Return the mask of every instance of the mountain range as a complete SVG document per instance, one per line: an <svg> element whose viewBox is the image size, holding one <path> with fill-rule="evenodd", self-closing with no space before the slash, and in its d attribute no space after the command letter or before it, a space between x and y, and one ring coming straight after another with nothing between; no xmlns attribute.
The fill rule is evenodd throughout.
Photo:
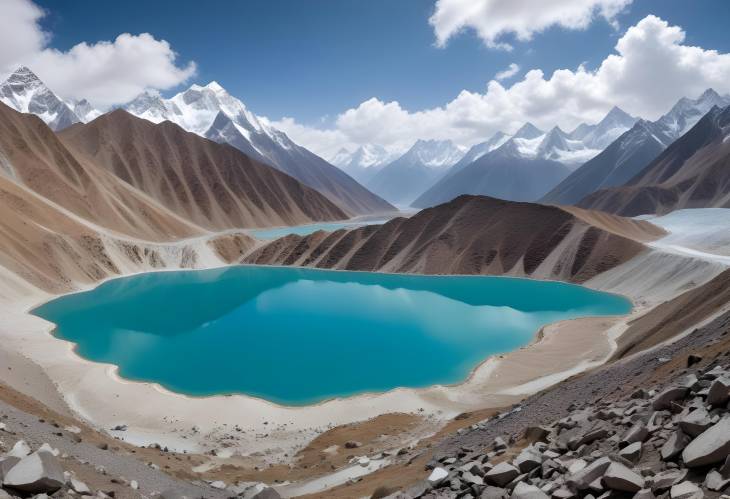
<svg viewBox="0 0 730 499"><path fill-rule="evenodd" d="M169 99L165 99L156 94L145 92L123 107L129 113L154 123L170 121L189 131L217 142L229 144L256 160L270 165L286 173L323 194L350 214L355 215L393 211L394 207L369 191L344 172L307 149L296 144L283 132L270 125L268 121L250 112L240 100L232 96L218 82L212 82L204 86L194 85Z"/></svg>
<svg viewBox="0 0 730 499"><path fill-rule="evenodd" d="M98 116L98 111L94 110L87 101L77 102L64 102L54 93L27 67L21 66L0 85L0 101L20 112L36 114L53 130L57 131L76 123Z"/></svg>
<svg viewBox="0 0 730 499"><path fill-rule="evenodd" d="M710 88L696 99L681 98L669 112L654 122L640 120L629 130L621 135L599 154L570 175L542 198L541 202L553 204L575 204L588 195L598 190L623 185L636 175L673 142L680 137L696 123L714 106L724 107L730 104L730 97L722 97Z"/></svg>
<svg viewBox="0 0 730 499"><path fill-rule="evenodd" d="M603 145L633 125L637 119L614 107L599 123L592 125L582 124L569 134L556 126L546 133L530 123L526 123L511 137L498 133L485 142L474 146L465 157L472 160L459 162L439 181L415 200L413 206L421 208L439 204L462 194L480 194L517 201L535 201L567 177L573 170L600 153Z"/></svg>
<svg viewBox="0 0 730 499"><path fill-rule="evenodd" d="M254 113L216 82L192 86L168 99L147 91L123 107L124 112L102 113L85 100L62 100L27 67L20 67L0 85L0 101L19 112L35 114L55 132L73 163L107 173L87 173L117 196L124 190L110 184L110 173L136 189L132 197L144 194L182 218L178 222L209 230L240 226L270 225L272 218L310 219L352 216L394 210L393 204L420 208L440 204L463 194L481 194L509 200L578 205L626 214L660 212L683 206L724 205L721 189L716 193L713 186L725 187L722 172L712 170L702 158L712 158L713 164L722 164L726 149L711 143L722 133L722 110L730 105L730 98L709 89L696 99L682 98L665 115L652 122L632 117L616 106L596 125L581 124L568 134L557 126L546 132L527 122L512 137L500 132L467 150L447 140L420 140L397 159L385 148L370 143L350 152L344 149L332 158L337 167L290 140L288 136ZM332 203L330 207L291 184L276 180L286 201L289 213L236 207L241 188L262 179L227 178L220 186L206 177L208 167L224 176L230 173L219 170L219 163L237 163L236 172L245 161L272 166L324 195ZM190 150L206 150L187 169L169 144L191 142L182 130L244 152L239 158L196 143ZM64 189L53 189L46 183L49 172L39 171L31 178L44 197L93 218L88 202L69 193L67 199L56 195ZM645 172L681 146L687 164L676 174L660 178ZM6 156L1 163L6 176L18 174ZM135 227L132 232L169 233L168 229ZM158 165L153 174L140 167L142 163ZM162 127L148 129L132 116ZM694 129L706 119L716 125ZM161 148L171 157L160 157ZM174 129L162 122L177 124Z"/></svg>
<svg viewBox="0 0 730 499"><path fill-rule="evenodd" d="M169 99L163 99L159 94L145 92L123 107L129 113L155 123L170 121L189 131L220 143L228 143L257 161L268 164L290 175L322 193L339 206L349 215L380 213L394 210L393 206L367 190L351 177L313 153L290 140L287 135L270 125L267 120L251 113L241 101L231 95L215 81L205 86L194 85ZM0 100L17 111L36 114L55 131L60 131L74 124L88 122L103 114L84 99L64 101L53 92L27 67L19 67L0 87Z"/></svg>
<svg viewBox="0 0 730 499"><path fill-rule="evenodd" d="M366 184L368 188L396 205L409 205L421 193L427 188L432 185L463 157L465 150L449 140L418 140L406 153L380 169Z"/></svg>
<svg viewBox="0 0 730 499"><path fill-rule="evenodd" d="M578 206L629 216L648 214L663 214L681 208L730 207L730 104L723 109L714 106L686 133L670 145L653 161L623 185L597 191L587 196L579 202ZM681 126L685 126L690 120L685 120Z"/></svg>
<svg viewBox="0 0 730 499"><path fill-rule="evenodd" d="M347 173L359 182L366 185L381 168L395 159L395 155L381 146L372 144L366 144L359 147L351 152L344 148L340 149L329 161Z"/></svg>

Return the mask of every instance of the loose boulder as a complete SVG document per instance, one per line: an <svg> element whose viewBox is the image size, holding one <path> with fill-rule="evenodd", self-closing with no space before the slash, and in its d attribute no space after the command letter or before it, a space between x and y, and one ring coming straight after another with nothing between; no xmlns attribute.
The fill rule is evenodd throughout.
<svg viewBox="0 0 730 499"><path fill-rule="evenodd" d="M644 488L644 479L639 475L627 467L619 463L613 462L607 469L601 481L605 487L612 490L622 492L635 493Z"/></svg>
<svg viewBox="0 0 730 499"><path fill-rule="evenodd" d="M707 402L710 406L717 407L726 405L730 399L730 379L724 378L719 378L714 380L710 386L707 396Z"/></svg>
<svg viewBox="0 0 730 499"><path fill-rule="evenodd" d="M518 468L506 462L502 462L493 467L490 471L485 474L485 479L487 483L503 487L520 475Z"/></svg>
<svg viewBox="0 0 730 499"><path fill-rule="evenodd" d="M671 499L701 499L704 497L704 493L702 491L698 486L693 483L688 481L685 481L671 487L670 494Z"/></svg>
<svg viewBox="0 0 730 499"><path fill-rule="evenodd" d="M705 431L687 445L682 454L685 465L689 467L694 467L703 466L725 461L730 453L730 417L726 417Z"/></svg>
<svg viewBox="0 0 730 499"><path fill-rule="evenodd" d="M527 484L523 482L519 482L515 487L511 496L512 499L549 499L548 495L536 486Z"/></svg>
<svg viewBox="0 0 730 499"><path fill-rule="evenodd" d="M683 399L687 394L690 388L682 386L677 387L672 387L665 390L656 396L652 403L652 408L657 411L670 409L672 402Z"/></svg>
<svg viewBox="0 0 730 499"><path fill-rule="evenodd" d="M8 471L3 481L5 487L14 489L20 491L34 494L53 493L61 488L65 482L63 471L57 459L51 454L47 452L36 452L23 458L14 466Z"/></svg>

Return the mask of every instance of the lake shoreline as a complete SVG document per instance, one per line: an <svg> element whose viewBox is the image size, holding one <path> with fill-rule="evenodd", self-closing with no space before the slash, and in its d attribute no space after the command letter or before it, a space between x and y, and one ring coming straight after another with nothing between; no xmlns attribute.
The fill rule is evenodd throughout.
<svg viewBox="0 0 730 499"><path fill-rule="evenodd" d="M114 375L129 382L160 384L165 390L194 399L202 399L218 396L244 396L269 402L279 407L296 408L322 404L334 400L345 400L360 396L378 396L398 388L410 390L425 390L437 386L452 388L468 382L488 359L504 355L540 340L547 324L586 318L619 317L629 313L633 307L630 300L618 295L596 291L573 284L491 276L436 276L345 272L317 269L307 269L251 265L241 265L219 269L157 273L153 272L110 280L83 292L86 296L75 294L64 295L33 309L31 313L52 323L57 322L64 328L64 316L71 312L74 326L60 331L53 325L53 334L59 340L72 342L74 353L87 361L117 365ZM214 315L192 315L193 324L175 322L176 326L170 327L183 329L205 343L194 349L204 356L201 365L212 362L204 371L213 373L218 365L236 366L236 361L245 357L250 349L263 352L262 356L270 356L272 351L269 338L261 343L259 336L233 334L241 324L248 324L255 319L254 328L267 328L273 318L259 317L262 313L257 306L248 307L246 312L224 326L226 333L221 337L208 327L258 297L260 292L274 293L284 285L289 288L303 282L315 283L315 288L306 292L308 297L323 284L337 288L337 297L349 291L365 295L358 298L351 297L346 303L363 303L375 298L375 303L388 302L387 309L375 314L379 319L385 314L394 314L395 329L402 332L412 326L421 331L423 318L416 301L429 297L428 310L447 307L436 315L442 316L443 312L463 318L464 338L457 340L449 333L452 321L427 321L430 325L428 335L424 331L409 339L401 340L403 352L389 353L383 360L385 366L400 364L392 355L405 359L414 350L406 345L416 345L419 335L423 339L418 346L424 346L434 342L433 335L443 335L442 339L457 348L447 360L455 367L463 362L457 352L461 350L464 356L463 342L475 343L468 349L481 348L486 350L478 355L479 361L468 360L469 367L455 378L454 372L448 376L451 380L425 379L411 384L404 379L391 388L377 389L355 386L363 383L368 384L369 379L359 380L360 369L357 363L368 345L359 346L357 357L344 361L342 376L350 377L355 385L344 384L341 389L327 389L341 394L322 397L313 392L301 399L286 400L287 396L282 393L271 397L241 390L217 390L215 376L208 382L193 381L195 386L210 386L210 391L219 393L195 393L185 388L184 372L158 380L145 366L155 358L168 358L175 353L164 348L151 356L145 365L139 366L139 356L134 356L136 368L124 376L126 353L116 361L112 358L101 358L93 351L99 351L105 357L116 350L97 342L97 333L109 338L114 330L114 341L135 345L133 338L126 340L122 337L129 327L132 335L138 331L153 339L153 344L159 344L155 326L146 333L145 321L130 324L125 318L129 308L142 311L150 307L156 310L167 310L174 290L179 288L191 290L173 299L174 303L188 303L199 293L194 286L204 286L206 298L221 292L226 296L239 296L241 287L255 291L258 285L263 285L262 290L244 298L242 303L235 301L227 302L222 309L213 308ZM339 335L328 341L314 333L322 328L309 325L313 341L325 341L329 349L347 352L352 350L348 344L350 335ZM305 321L314 304L303 306L286 305L278 307L276 314L300 314L299 319L293 319L294 323ZM259 373L260 369L248 365L259 361L259 355L237 365L236 370L245 369L235 377L242 380L251 379L250 368ZM99 313L103 313L105 321L112 320L112 324L88 337ZM339 316L342 306L331 304L332 300L321 297L327 305L324 313ZM218 345L227 345L218 357L214 351L206 351L208 339ZM370 311L360 318L358 310L350 310L346 316L358 317L358 324L369 319ZM378 342L378 331L383 325L381 320L368 329L374 334L372 341ZM388 372L381 369L376 374L381 378L377 384L389 384ZM123 309L112 308L108 313L98 307L121 301ZM302 301L276 298L272 295L266 299L278 303L297 303ZM243 357L228 358L231 351L235 351L244 344ZM532 325L518 326L523 321L542 322L535 333ZM312 374L314 378L307 384L308 390L323 376ZM481 318L476 322L466 318L470 311ZM350 330L350 326L344 322L341 327L333 326L335 330ZM114 315L121 313L119 326L114 326ZM353 338L367 338L364 330ZM158 339L164 343L167 334L161 334ZM262 367L276 364L273 358ZM329 328L333 319L323 319ZM534 300L544 305L533 308ZM386 299L381 293L395 293ZM500 331L500 334L482 334L490 331ZM391 374L401 377L399 368ZM431 378L443 378L443 375L432 374ZM367 298L372 292L377 292L377 297ZM340 338L345 343L340 346L335 338ZM226 344L228 338L241 338ZM428 349L417 356L429 355ZM156 313L152 324L160 320ZM289 340L283 337L279 340L288 344ZM257 283L252 289L248 282ZM439 364L442 371L448 366ZM139 277L151 279L137 281ZM402 328L396 324L403 320ZM275 331L268 331L267 338ZM509 320L512 313L518 315ZM457 311L454 306L465 310Z"/></svg>

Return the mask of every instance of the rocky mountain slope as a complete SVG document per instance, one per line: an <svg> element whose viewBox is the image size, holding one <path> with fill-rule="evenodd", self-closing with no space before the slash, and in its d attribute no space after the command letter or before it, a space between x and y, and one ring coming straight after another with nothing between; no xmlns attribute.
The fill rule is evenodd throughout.
<svg viewBox="0 0 730 499"><path fill-rule="evenodd" d="M217 142L230 144L255 160L273 166L323 194L344 210L353 215L393 211L392 206L363 187L347 174L310 151L295 143L283 132L271 126L268 121L255 115L238 99L232 96L215 81L205 86L195 85L169 99L164 99L158 95L147 93L142 94L124 107L129 113L154 123L160 123L166 120L177 124L184 129Z"/></svg>
<svg viewBox="0 0 730 499"><path fill-rule="evenodd" d="M450 141L424 140L418 140L407 152L397 159L381 168L371 179L367 184L369 188L392 203L399 205L409 205L421 193L436 182L452 166L463 156L464 151Z"/></svg>
<svg viewBox="0 0 730 499"><path fill-rule="evenodd" d="M143 192L167 208L200 226L212 230L279 225L294 225L316 220L333 220L347 218L346 214L327 198L289 176L256 161L230 146L216 143L189 132L170 122L164 122L158 125L136 117L122 110L117 110L86 124L78 124L60 133L59 138L78 156L86 158L133 187Z"/></svg>
<svg viewBox="0 0 730 499"><path fill-rule="evenodd" d="M655 122L640 120L629 130L622 134L599 154L570 175L542 198L541 202L553 204L574 204L595 191L623 185L636 175L672 143L688 131L715 105L722 107L730 105L730 97L723 97L710 89L694 100L681 98L670 111Z"/></svg>
<svg viewBox="0 0 730 499"><path fill-rule="evenodd" d="M28 191L23 202L36 203L32 198L37 197L37 202L51 206L49 210L59 212L67 211L70 217L75 216L120 234L156 241L200 234L203 230L189 221L168 210L132 187L85 158L74 154L42 120L32 114L21 114L0 103L0 177L7 181L6 189L15 189L9 184L16 184ZM19 195L8 195L7 202Z"/></svg>
<svg viewBox="0 0 730 499"><path fill-rule="evenodd" d="M396 218L383 225L326 233L321 231L304 237L292 235L272 242L255 250L243 260L247 263L307 266L336 269L434 274L485 274L527 276L582 282L599 273L628 260L645 249L642 243L658 237L664 232L648 223L577 210L570 212L559 208L465 195L443 205L424 210L410 218Z"/></svg>
<svg viewBox="0 0 730 499"><path fill-rule="evenodd" d="M730 329L730 314L726 314L696 332L696 336L573 379L528 399L445 440L434 452L434 458L425 465L424 480L398 491L389 488L390 498L399 499L426 497L467 497L533 499L587 497L663 497L695 499L719 497L730 488L730 364L722 347L727 345L726 335Z"/></svg>
<svg viewBox="0 0 730 499"><path fill-rule="evenodd" d="M681 208L730 207L730 139L730 106L723 110L714 107L688 132L670 146L637 175L622 186L597 191L581 200L578 206L629 216L654 213L664 213Z"/></svg>

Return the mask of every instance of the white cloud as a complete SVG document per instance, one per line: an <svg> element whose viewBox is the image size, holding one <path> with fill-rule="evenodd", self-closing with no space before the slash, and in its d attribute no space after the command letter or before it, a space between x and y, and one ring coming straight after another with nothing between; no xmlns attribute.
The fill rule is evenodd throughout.
<svg viewBox="0 0 730 499"><path fill-rule="evenodd" d="M505 35L513 35L517 40L524 41L530 40L533 35L554 26L575 30L587 28L595 18L600 17L617 26L615 18L633 0L542 0L538 3L533 0L438 0L433 14L429 20L434 29L437 45L443 47L451 37L466 29L473 29L488 47L511 50L512 46L508 42L500 41Z"/></svg>
<svg viewBox="0 0 730 499"><path fill-rule="evenodd" d="M494 78L498 81L501 81L512 78L514 76L518 73L520 69L519 65L515 63L511 63L507 69L497 72Z"/></svg>
<svg viewBox="0 0 730 499"><path fill-rule="evenodd" d="M101 41L94 43L79 43L66 52L47 47L49 36L41 30L39 23L45 13L29 0L3 0L3 14L0 18L0 67L9 72L19 65L27 65L62 98L86 98L96 106L104 107L129 101L145 89L167 89L182 83L195 73L195 63L180 65L177 60L177 55L166 41L156 39L148 33L136 35L126 33L118 35L114 41Z"/></svg>
<svg viewBox="0 0 730 499"><path fill-rule="evenodd" d="M301 125L290 119L276 123L295 140L323 155L332 154L343 145L349 147L370 143L401 149L408 146L418 139L451 139L462 145L470 145L484 140L497 131L513 132L524 122L530 121L545 130L557 124L568 131L581 122L597 122L615 104L628 112L649 119L656 119L683 96L696 97L710 86L721 93L730 93L730 55L684 44L685 34L682 29L651 14L628 29L616 44L616 53L607 56L594 71L583 67L558 70L548 76L538 69L529 70L521 80L507 86L494 79L488 83L484 92L462 91L451 101L442 106L413 112L403 108L397 101L387 102L372 98L338 115L333 128L325 129Z"/></svg>

